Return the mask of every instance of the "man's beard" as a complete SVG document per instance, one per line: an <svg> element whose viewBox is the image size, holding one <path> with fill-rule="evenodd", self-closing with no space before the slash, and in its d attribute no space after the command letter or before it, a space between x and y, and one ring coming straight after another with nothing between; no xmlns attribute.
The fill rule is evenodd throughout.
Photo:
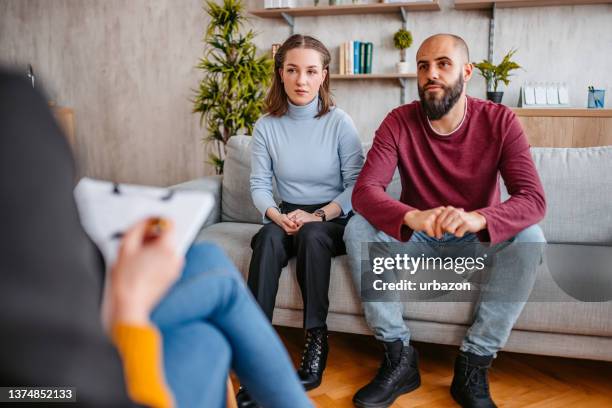
<svg viewBox="0 0 612 408"><path fill-rule="evenodd" d="M431 120L437 120L446 115L458 101L463 89L464 81L462 75L460 74L458 79L453 83L448 86L446 86L436 81L428 81L422 88L419 84L418 89L420 100L426 115ZM438 85L442 87L443 95L439 99L432 95L427 99L424 88L433 84Z"/></svg>

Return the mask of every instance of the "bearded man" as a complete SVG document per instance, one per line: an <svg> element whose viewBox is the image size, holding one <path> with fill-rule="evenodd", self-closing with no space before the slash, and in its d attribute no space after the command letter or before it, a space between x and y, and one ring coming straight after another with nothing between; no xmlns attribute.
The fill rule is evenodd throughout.
<svg viewBox="0 0 612 408"><path fill-rule="evenodd" d="M353 191L352 202L356 214L347 225L344 236L356 290L364 297L362 262L369 254L362 254L363 242L392 243L406 242L421 244L413 255L419 257L424 244L435 251L440 245L472 243L483 248L495 248L496 266L474 309L473 322L462 341L450 390L455 401L465 407L495 407L490 394L487 372L496 353L503 347L523 307L534 280L537 266L542 262L543 234L537 223L544 217L546 206L543 189L530 154L528 142L519 122L511 110L505 106L467 96L466 85L473 73L467 45L459 36L440 33L425 40L416 54L419 100L396 108L384 120L376 132L373 144ZM404 305L398 301L364 301L363 306L366 320L374 335L384 345L385 357L375 378L355 394L353 401L359 407L388 407L400 395L418 388L420 384L417 353L410 343L410 332L403 319ZM399 201L385 193L397 167L401 178L402 191ZM510 196L508 200L500 202L499 174L503 179ZM522 243L541 244L537 251L517 250ZM496 295L514 292L522 295L501 300Z"/></svg>

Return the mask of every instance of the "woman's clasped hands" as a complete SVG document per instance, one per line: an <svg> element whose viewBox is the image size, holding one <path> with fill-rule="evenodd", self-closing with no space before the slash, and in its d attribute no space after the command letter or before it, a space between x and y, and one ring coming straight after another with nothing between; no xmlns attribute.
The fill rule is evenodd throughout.
<svg viewBox="0 0 612 408"><path fill-rule="evenodd" d="M310 222L319 222L323 220L319 217L311 213L298 209L285 214L275 211L269 218L278 225L289 235L295 235L304 224Z"/></svg>

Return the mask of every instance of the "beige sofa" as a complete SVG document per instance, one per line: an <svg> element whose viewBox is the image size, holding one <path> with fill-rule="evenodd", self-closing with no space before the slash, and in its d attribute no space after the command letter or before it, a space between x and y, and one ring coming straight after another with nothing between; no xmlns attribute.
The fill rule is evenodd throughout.
<svg viewBox="0 0 612 408"><path fill-rule="evenodd" d="M550 247L563 248L562 243L578 243L612 250L612 147L576 149L532 148L532 154L546 191L548 206L547 216L541 224ZM545 301L528 302L516 324L504 350L525 353L563 356L612 361L612 300L605 302L579 302L559 290L546 265L540 269L532 295ZM246 278L251 255L250 240L260 227L261 216L252 204L249 188L250 158L250 136L235 136L229 141L225 163L225 175L208 177L181 184L176 188L212 191L218 199L217 206L196 239L212 241L223 247ZM404 318L416 341L458 345L471 321L473 302L406 302ZM366 334L370 333L364 319L360 303L351 281L346 255L333 259L331 272L329 330ZM282 273L273 322L278 325L300 327L302 320L302 302L295 276L295 265L293 259ZM612 264L610 264L603 279L597 285L609 285L608 293L612 293ZM389 194L398 198L400 186L396 177L388 189ZM576 285L584 283L582 271L575 270Z"/></svg>

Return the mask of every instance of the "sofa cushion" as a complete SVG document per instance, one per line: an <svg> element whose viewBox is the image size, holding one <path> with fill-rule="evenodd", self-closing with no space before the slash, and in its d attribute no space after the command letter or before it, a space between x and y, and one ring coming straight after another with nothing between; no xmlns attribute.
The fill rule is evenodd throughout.
<svg viewBox="0 0 612 408"><path fill-rule="evenodd" d="M222 210L221 217L222 221L253 223L259 224L263 221L261 215L252 202L250 191L251 151L250 145L251 141L251 136L240 135L231 137L227 145L222 186L222 192L221 196L222 204Z"/></svg>
<svg viewBox="0 0 612 408"><path fill-rule="evenodd" d="M612 146L604 147L574 148L532 148L532 156L544 187L547 201L547 211L545 219L540 224L548 242L567 243L571 242L582 243L597 243L612 244ZM508 197L505 187L502 186L502 201Z"/></svg>
<svg viewBox="0 0 612 408"><path fill-rule="evenodd" d="M590 335L612 335L612 302L578 302L562 294L552 279L547 267L539 268L533 295L540 299L568 300L563 302L528 302L514 328L521 330ZM252 253L249 241L262 225L224 222L205 228L196 239L215 242L224 249L246 279ZM444 323L468 325L471 321L475 302L406 302L404 315L406 319ZM363 314L358 295L354 289L346 256L339 256L332 259L329 295L330 305L329 312L357 315ZM276 303L276 308L302 310L303 305L295 273L295 259L293 257L281 275ZM580 279L581 275L576 273L576 279Z"/></svg>
<svg viewBox="0 0 612 408"><path fill-rule="evenodd" d="M201 228L203 228L221 221L221 186L223 177L220 175L214 175L212 176L207 176L171 186L170 188L174 190L196 191L205 192L212 194L215 204L211 212L205 221Z"/></svg>

